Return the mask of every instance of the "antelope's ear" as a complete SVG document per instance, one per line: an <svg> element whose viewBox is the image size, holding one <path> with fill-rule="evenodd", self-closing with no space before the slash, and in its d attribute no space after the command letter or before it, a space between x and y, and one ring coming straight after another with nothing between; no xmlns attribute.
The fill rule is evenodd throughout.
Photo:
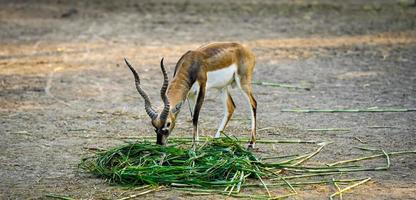
<svg viewBox="0 0 416 200"><path fill-rule="evenodd" d="M172 110L171 111L174 115L178 114L183 104L183 101L179 102L181 103L176 104Z"/></svg>

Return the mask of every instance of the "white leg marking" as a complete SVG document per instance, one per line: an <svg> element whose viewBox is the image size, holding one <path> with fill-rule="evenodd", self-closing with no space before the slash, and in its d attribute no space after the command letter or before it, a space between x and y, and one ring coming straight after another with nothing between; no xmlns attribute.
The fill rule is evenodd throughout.
<svg viewBox="0 0 416 200"><path fill-rule="evenodd" d="M199 142L199 128L197 127L196 140L198 144Z"/></svg>
<svg viewBox="0 0 416 200"><path fill-rule="evenodd" d="M222 120L214 137L217 138L219 138L221 134L221 133L224 129L228 118L228 108L227 104L228 94L228 90L229 89L225 88L221 90L221 95L223 103L224 115Z"/></svg>
<svg viewBox="0 0 416 200"><path fill-rule="evenodd" d="M187 101L190 112L192 118L193 116L193 115L195 107L196 99L194 95L192 94L188 94L188 100L187 98L188 102Z"/></svg>
<svg viewBox="0 0 416 200"><path fill-rule="evenodd" d="M199 93L199 86L198 82L195 82L191 87L190 91L188 92L188 96L187 96L190 109L191 115L192 118L194 112L196 103L196 99Z"/></svg>

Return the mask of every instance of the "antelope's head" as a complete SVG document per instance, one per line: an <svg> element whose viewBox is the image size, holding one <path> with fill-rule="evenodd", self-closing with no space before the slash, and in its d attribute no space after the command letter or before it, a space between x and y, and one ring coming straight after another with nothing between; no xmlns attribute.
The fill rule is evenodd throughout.
<svg viewBox="0 0 416 200"><path fill-rule="evenodd" d="M162 110L156 111L153 107L148 95L146 93L140 86L140 81L139 77L137 73L128 61L124 58L125 62L132 72L134 76L136 88L138 92L144 100L145 104L145 110L148 115L151 119L151 123L155 129L157 135L157 139L156 143L160 145L164 145L167 143L167 139L173 129L175 125L175 119L176 115L173 113L176 113L175 108L172 112L170 109L170 105L169 100L166 93L168 86L168 78L163 62L163 57L160 64L164 79L162 87L160 91L161 98L163 102Z"/></svg>

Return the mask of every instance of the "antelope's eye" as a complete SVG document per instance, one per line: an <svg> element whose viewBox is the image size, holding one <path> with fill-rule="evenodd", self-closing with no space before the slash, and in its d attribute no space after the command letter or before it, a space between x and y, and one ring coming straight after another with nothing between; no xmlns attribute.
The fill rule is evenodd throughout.
<svg viewBox="0 0 416 200"><path fill-rule="evenodd" d="M170 127L171 123L169 122L167 122L166 126L169 127Z"/></svg>

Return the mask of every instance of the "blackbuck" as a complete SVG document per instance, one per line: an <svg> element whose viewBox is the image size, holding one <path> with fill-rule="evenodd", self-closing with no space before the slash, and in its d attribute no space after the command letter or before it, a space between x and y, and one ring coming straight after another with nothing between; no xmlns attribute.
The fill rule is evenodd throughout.
<svg viewBox="0 0 416 200"><path fill-rule="evenodd" d="M130 63L125 59L127 65L133 73L137 90L144 100L146 112L149 116L157 134L157 144L165 145L168 137L174 128L177 116L186 99L190 104L193 126L193 148L198 140L198 120L207 90L212 88L220 91L221 93L224 110L224 116L214 137L220 137L220 133L224 130L235 109L235 104L229 92L229 87L236 85L240 88L247 100L250 107L251 115L251 139L248 145L249 148L253 148L256 141L256 110L257 104L253 94L251 82L255 65L255 57L251 50L237 43L214 43L201 47L195 50L186 52L177 62L171 82L169 84L167 75L162 58L160 64L164 79L160 94L164 104L161 109L161 111L157 111L152 107L152 103L145 91L141 88L139 76Z"/></svg>

